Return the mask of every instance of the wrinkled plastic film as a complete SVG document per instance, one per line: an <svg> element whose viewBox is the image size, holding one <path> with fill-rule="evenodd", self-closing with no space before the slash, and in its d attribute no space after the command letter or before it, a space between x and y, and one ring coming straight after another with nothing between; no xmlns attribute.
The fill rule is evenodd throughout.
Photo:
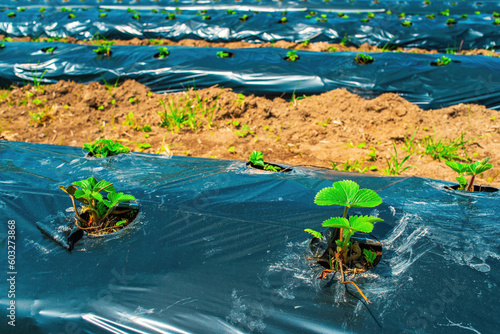
<svg viewBox="0 0 500 334"><path fill-rule="evenodd" d="M435 109L462 103L477 103L493 109L500 108L500 78L492 74L500 72L500 60L494 57L447 55L454 61L446 66L431 66L441 55L386 53L372 53L375 62L367 65L360 65L353 60L358 53L348 52L329 53L298 51L299 60L295 62L285 60L288 49L270 48L236 49L179 47L168 47L170 54L165 59L155 59L154 55L158 53L158 47L148 46L111 46L111 57L97 55L94 51L97 47L92 45L76 45L61 43L5 43L6 47L0 50L0 84L4 86L33 82L33 78L41 78L42 83L53 83L64 80L86 83L105 80L109 82L132 79L146 85L155 92L170 92L183 90L189 87L206 88L215 85L232 88L239 93L274 96L291 93L308 95L321 93L343 87L365 98L373 98L388 92L396 93L425 109ZM224 59L217 57L217 51L233 52L235 56ZM41 50L50 47L58 47L51 53L45 53Z"/></svg>
<svg viewBox="0 0 500 334"><path fill-rule="evenodd" d="M80 328L84 333L151 332L190 333L273 333L308 332L400 333L406 331L433 333L455 333L460 326L483 333L493 333L500 323L495 315L496 289L500 267L498 244L500 240L498 209L499 193L461 193L444 189L452 183L422 178L382 177L295 166L290 173L257 173L244 162L132 153L104 159L84 158L80 148L1 141L0 146L0 207L3 219L14 220L16 225L16 328L8 327L6 320L0 323L1 333L34 333L63 332L68 328ZM321 229L321 221L342 214L342 207L321 207L314 204L314 196L321 189L343 179L355 180L362 188L374 189L381 197L384 203L372 209L351 209L350 214L371 214L385 220L375 225L374 236L382 242L384 254L377 268L354 277L356 282L372 303L367 307L351 288L346 289L336 277L325 282L315 279L323 267L306 260L310 240L304 228ZM39 231L35 223L62 220L71 215L71 200L57 187L91 176L114 183L116 188L134 195L141 208L139 219L117 236L81 239L71 253ZM0 313L5 320L9 299L4 295ZM7 229L4 222L0 236L5 254ZM1 280L0 287L6 292L9 288L7 280ZM1 261L1 270L7 273L7 261Z"/></svg>

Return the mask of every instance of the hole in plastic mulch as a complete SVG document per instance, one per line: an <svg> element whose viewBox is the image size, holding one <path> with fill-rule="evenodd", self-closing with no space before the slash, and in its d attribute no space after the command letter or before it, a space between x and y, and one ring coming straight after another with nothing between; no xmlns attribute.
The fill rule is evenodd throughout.
<svg viewBox="0 0 500 334"><path fill-rule="evenodd" d="M260 170L267 172L274 173L272 172L281 173L291 172L293 167L286 167L286 168L279 165L273 164L265 163L266 165L271 166L278 169L277 171L270 170L266 170L264 167L257 165L252 164L251 162L247 162L246 166L252 167L252 168Z"/></svg>
<svg viewBox="0 0 500 334"><path fill-rule="evenodd" d="M375 268L381 260L383 252L381 242L376 237L371 234L357 232L351 238L352 252L347 255L349 259L346 265L347 267L347 273L354 272L361 273ZM312 238L309 246L314 258L318 259L317 263L327 269L331 269L330 264L331 254L336 252L336 243L327 244L326 240L330 239L333 233L333 240L337 240L339 237L340 229L329 228L328 230L323 233L324 239ZM367 261L364 254L365 249L376 253L376 257L372 265Z"/></svg>
<svg viewBox="0 0 500 334"><path fill-rule="evenodd" d="M49 218L44 221L36 223L37 228L45 235L66 249L72 251L76 243L81 239L85 237L92 238L104 238L118 235L126 230L133 225L139 213L140 209L136 203L124 204L126 203L120 203L114 211L120 211L112 217L118 222L125 219L127 222L121 225L119 229L113 232L105 234L94 234L88 233L76 226L76 216L59 216L55 218ZM86 218L84 213L81 217Z"/></svg>
<svg viewBox="0 0 500 334"><path fill-rule="evenodd" d="M473 185L474 191L466 191L458 190L460 186L459 185L455 185L450 187L446 186L443 188L447 190L452 190L457 191L461 193L469 193L467 194L478 192L482 192L493 193L498 191L499 189L494 187L478 185Z"/></svg>

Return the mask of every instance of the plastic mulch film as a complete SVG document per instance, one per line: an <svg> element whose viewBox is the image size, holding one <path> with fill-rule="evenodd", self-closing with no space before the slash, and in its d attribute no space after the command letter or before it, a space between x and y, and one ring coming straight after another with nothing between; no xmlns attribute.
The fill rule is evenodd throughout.
<svg viewBox="0 0 500 334"><path fill-rule="evenodd" d="M298 51L299 59L294 62L284 59L290 50L274 48L234 49L181 47L168 47L169 55L161 60L154 57L159 51L157 46L111 46L111 57L93 52L98 46L61 43L35 43L17 42L5 44L5 48L0 49L0 85L7 86L14 83L22 84L32 82L36 79L42 83L54 83L61 79L85 83L104 80L112 83L117 79L133 79L146 85L156 92L179 91L189 87L206 88L217 84L245 94L269 95L322 93L338 88L345 88L365 98L372 98L387 92L396 93L425 109L444 107L461 103L478 103L494 109L500 108L500 77L493 74L500 73L500 59L495 57L447 55L453 62L445 66L431 66L441 55L429 54L372 53L373 63L364 65L355 62L356 53L348 52L327 53ZM229 58L220 58L216 54L222 51L233 55Z"/></svg>
<svg viewBox="0 0 500 334"><path fill-rule="evenodd" d="M493 334L500 325L495 309L500 268L499 244L500 240L499 193L462 193L444 189L451 183L421 178L380 177L295 166L290 173L263 173L246 166L245 162L131 153L103 159L85 158L79 148L0 141L0 193L2 262L0 333L59 333L77 329L82 333L324 333L342 332L363 333L455 333L464 330ZM343 179L350 179L377 192L384 202L373 209L350 209L351 214L375 215L385 220L376 224L372 234L383 244L383 258L375 268L353 278L372 302L366 305L353 288L342 285L337 277L325 280L316 279L322 267L307 259L310 240L304 228L321 229L322 220L342 214L342 208L318 206L312 201L319 190ZM91 176L113 182L117 190L134 195L141 211L135 222L118 234L80 239L71 253L38 229L36 225L54 226L55 233L73 213L70 199L58 187ZM7 261L9 235L15 235L15 252L12 265Z"/></svg>
<svg viewBox="0 0 500 334"><path fill-rule="evenodd" d="M290 7L286 4L272 2L254 7L238 3L232 5L215 2L211 4L164 6L107 6L103 3L98 7L88 4L42 7L33 5L23 8L19 4L0 13L0 33L9 37L72 37L83 40L98 36L113 39L145 38L150 39L165 38L176 40L189 38L220 42L241 41L260 42L264 41L271 42L282 40L300 42L307 40L313 42L323 41L338 43L343 40L352 45L367 43L381 47L403 46L440 50L466 50L475 48L498 49L500 45L500 6L496 3L485 3L481 7L469 2L454 6L443 3L426 6L423 2L402 4L395 2L374 4L373 2L351 3L346 1L340 4L325 4L326 8L306 7Z"/></svg>

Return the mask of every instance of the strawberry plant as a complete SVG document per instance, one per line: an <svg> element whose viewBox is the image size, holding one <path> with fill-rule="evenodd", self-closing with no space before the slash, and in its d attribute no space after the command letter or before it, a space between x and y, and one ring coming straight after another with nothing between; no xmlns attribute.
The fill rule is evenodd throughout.
<svg viewBox="0 0 500 334"><path fill-rule="evenodd" d="M160 59L166 58L169 54L170 53L166 47L160 47L159 49L158 47L159 53L154 57Z"/></svg>
<svg viewBox="0 0 500 334"><path fill-rule="evenodd" d="M249 18L247 14L242 15L239 19L239 20L243 22L248 20L248 18Z"/></svg>
<svg viewBox="0 0 500 334"><path fill-rule="evenodd" d="M500 25L500 19L498 18L494 20L493 23L495 25Z"/></svg>
<svg viewBox="0 0 500 334"><path fill-rule="evenodd" d="M351 261L356 260L360 258L361 252L358 242L351 242L351 238L356 232L371 233L374 227L374 223L383 221L382 219L370 216L348 216L348 211L350 207L359 208L366 208L378 206L383 202L378 194L370 189L360 189L356 182L349 180L334 182L332 186L321 189L316 195L314 201L318 205L322 206L331 205L335 205L344 206L343 217L334 217L326 219L321 226L338 229L338 233L332 233L327 241L329 254L329 263L330 269L324 270L318 278L323 278L334 271L340 271L341 275L342 283L350 283L354 285L363 297L364 299L368 301L356 284L351 281L344 281L344 270L351 270ZM305 231L311 234L316 238L321 239L325 238L325 234L307 228ZM352 257L354 248L356 256ZM373 266L370 262L367 266Z"/></svg>
<svg viewBox="0 0 500 334"><path fill-rule="evenodd" d="M488 157L480 161L470 164L464 164L453 161L446 161L445 164L459 174L455 179L459 182L459 186L458 190L474 191L474 181L476 176L492 168L492 164L488 164L489 159ZM470 181L468 182L464 175L470 175L471 177Z"/></svg>
<svg viewBox="0 0 500 334"><path fill-rule="evenodd" d="M84 143L83 150L88 152L89 156L93 156L97 158L102 158L115 155L122 153L129 153L129 148L117 142L116 143L111 140L102 138L97 140L93 143Z"/></svg>
<svg viewBox="0 0 500 334"><path fill-rule="evenodd" d="M170 12L166 14L169 15L165 18L168 20L175 20L176 18L175 14L174 13L170 13Z"/></svg>
<svg viewBox="0 0 500 334"><path fill-rule="evenodd" d="M374 59L370 55L362 54L358 54L357 56L356 54L355 60L358 64L362 64L363 65L373 63Z"/></svg>
<svg viewBox="0 0 500 334"><path fill-rule="evenodd" d="M451 63L451 59L445 56L440 57L442 58L438 58L436 62L437 66L443 66L447 65Z"/></svg>
<svg viewBox="0 0 500 334"><path fill-rule="evenodd" d="M89 177L88 179L74 182L68 187L60 185L59 188L65 192L70 196L77 219L76 225L78 228L94 234L105 234L117 231L130 223L130 220L117 218L115 210L120 203L129 202L135 200L134 196L115 191L113 184L104 180L98 181L93 177ZM79 212L76 207L75 199L83 204ZM106 193L103 197L102 193Z"/></svg>
<svg viewBox="0 0 500 334"><path fill-rule="evenodd" d="M95 52L99 55L104 55L108 57L112 56L111 55L111 45L115 43L113 42L102 42L102 44L98 45L98 48L93 50Z"/></svg>
<svg viewBox="0 0 500 334"><path fill-rule="evenodd" d="M220 51L216 53L217 57L222 58L228 58L232 57L233 54L229 52Z"/></svg>
<svg viewBox="0 0 500 334"><path fill-rule="evenodd" d="M288 21L286 17L287 16L283 16L280 20L279 22L278 20L278 23L283 24L287 23Z"/></svg>
<svg viewBox="0 0 500 334"><path fill-rule="evenodd" d="M250 155L250 164L253 166L258 166L267 171L278 172L282 170L282 168L278 166L274 165L267 164L264 162L263 153L259 151L253 151Z"/></svg>
<svg viewBox="0 0 500 334"><path fill-rule="evenodd" d="M299 56L295 53L297 53L297 50L290 50L292 51L288 51L285 58L286 60L294 62L299 59Z"/></svg>
<svg viewBox="0 0 500 334"><path fill-rule="evenodd" d="M412 22L410 21L404 21L400 24L405 27L409 27L412 26Z"/></svg>

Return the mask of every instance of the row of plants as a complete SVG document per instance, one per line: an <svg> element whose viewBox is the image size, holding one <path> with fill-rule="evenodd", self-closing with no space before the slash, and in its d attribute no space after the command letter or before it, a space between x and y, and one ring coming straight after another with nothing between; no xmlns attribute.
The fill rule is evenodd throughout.
<svg viewBox="0 0 500 334"><path fill-rule="evenodd" d="M97 55L111 57L112 55L112 49L113 41L101 41L97 48L93 50ZM364 65L375 62L373 56L366 54L357 54L353 60L359 64ZM159 47L157 53L152 56L156 59L165 59L171 54L167 47ZM449 64L453 61L448 57L443 55L430 64L433 66L444 66ZM298 50L289 50L283 59L292 62L298 61L301 57L297 54ZM234 57L236 53L224 51L218 51L214 54L219 58L225 59ZM48 47L41 50L41 51L48 54L53 54L57 47ZM5 44L0 41L0 48L5 48Z"/></svg>
<svg viewBox="0 0 500 334"><path fill-rule="evenodd" d="M312 257L305 258L324 267L317 279L325 279L332 275L332 279L338 272L341 283L353 285L365 302L371 303L356 283L345 275L355 275L374 268L381 261L383 253L382 244L371 234L376 223L384 221L380 218L368 215L349 215L349 208L363 209L376 207L382 203L382 198L372 189L361 189L357 183L351 180L335 181L332 186L321 189L314 197L314 203L320 206L340 206L344 208L342 216L332 217L323 221L322 226L328 230L322 232L308 228L304 230L313 236L309 245ZM134 196L116 191L113 184L105 180L98 180L93 177L73 182L68 188L61 184L60 189L70 196L75 214L74 222L77 232L100 235L116 232L126 227L137 217L138 211L137 207L121 206L119 205L136 200ZM460 174L457 178L459 182L457 190L472 191L475 176L491 168L488 157L478 162L466 164L446 162L447 165ZM95 158L103 158L128 152L126 147L107 139L101 139L93 143L86 143L83 149ZM285 168L265 162L262 152L253 151L250 157L249 165L271 172L285 172ZM468 182L465 178L464 174L473 176ZM75 201L81 202L81 207L77 209Z"/></svg>

